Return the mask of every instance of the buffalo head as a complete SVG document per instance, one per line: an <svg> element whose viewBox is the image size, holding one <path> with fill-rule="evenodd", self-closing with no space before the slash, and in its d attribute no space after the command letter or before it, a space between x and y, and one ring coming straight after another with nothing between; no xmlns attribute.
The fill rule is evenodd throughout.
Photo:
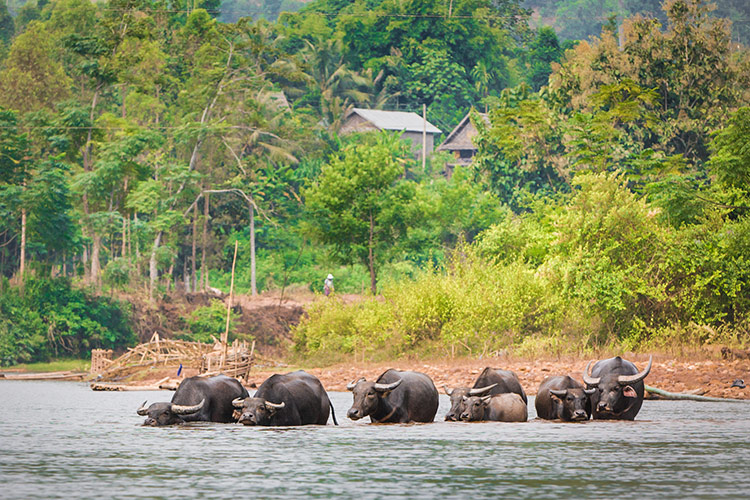
<svg viewBox="0 0 750 500"><path fill-rule="evenodd" d="M497 386L497 383L484 387L472 389L460 387L458 388L450 389L446 386L444 386L445 393L450 397L451 407L449 411L445 416L445 421L457 421L461 419L462 412L464 411L464 397L483 396L488 394L490 390Z"/></svg>
<svg viewBox="0 0 750 500"><path fill-rule="evenodd" d="M593 410L596 418L615 419L620 418L636 404L642 402L643 396L643 379L649 374L652 364L652 356L647 367L642 371L633 375L624 375L612 372L603 373L599 378L591 376L589 370L591 363L590 361L583 374L583 379L587 386L597 390L593 397L597 402ZM640 389L640 393L635 389Z"/></svg>
<svg viewBox="0 0 750 500"><path fill-rule="evenodd" d="M402 383L401 379L389 384L369 382L363 377L348 384L347 389L353 392L353 402L352 406L347 413L348 418L355 420L363 418L375 412L380 404L380 399L385 397Z"/></svg>
<svg viewBox="0 0 750 500"><path fill-rule="evenodd" d="M238 398L232 401L233 406L239 411L235 412L239 414L239 423L250 426L259 425L271 425L274 418L285 406L285 402L277 403L269 402L262 398Z"/></svg>
<svg viewBox="0 0 750 500"><path fill-rule="evenodd" d="M591 405L590 398L596 391L596 389L589 389L570 388L561 390L550 390L550 395L559 402L559 418L568 421L581 421L588 420L591 415Z"/></svg>
<svg viewBox="0 0 750 500"><path fill-rule="evenodd" d="M138 415L147 416L143 425L150 426L160 426L177 424L185 422L181 416L194 414L202 409L205 403L203 398L199 404L190 406L182 405L178 405L170 403L154 403L146 408L146 400L137 411Z"/></svg>
<svg viewBox="0 0 750 500"><path fill-rule="evenodd" d="M463 396L462 401L463 409L460 415L460 421L477 421L484 420L485 410L490 401L492 396L485 396L481 397L477 396Z"/></svg>

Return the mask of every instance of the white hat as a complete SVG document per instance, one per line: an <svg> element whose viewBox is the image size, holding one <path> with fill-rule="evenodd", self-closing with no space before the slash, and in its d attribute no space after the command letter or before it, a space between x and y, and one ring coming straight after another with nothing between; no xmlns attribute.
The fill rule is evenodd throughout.
<svg viewBox="0 0 750 500"><path fill-rule="evenodd" d="M331 280L335 278L334 277L332 274L328 274L327 279Z"/></svg>

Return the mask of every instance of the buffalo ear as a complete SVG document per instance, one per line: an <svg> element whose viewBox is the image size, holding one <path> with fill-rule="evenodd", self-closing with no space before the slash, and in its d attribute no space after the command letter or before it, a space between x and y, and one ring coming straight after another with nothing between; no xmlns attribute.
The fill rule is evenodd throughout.
<svg viewBox="0 0 750 500"><path fill-rule="evenodd" d="M468 397L464 395L463 397L462 395L462 401L464 402L468 401L469 398Z"/></svg>
<svg viewBox="0 0 750 500"><path fill-rule="evenodd" d="M637 394L635 390L630 385L623 387L623 395L626 397L633 398L637 398Z"/></svg>
<svg viewBox="0 0 750 500"><path fill-rule="evenodd" d="M486 397L482 397L481 400L482 404L485 405L489 404L490 400L491 400L492 396L484 396Z"/></svg>

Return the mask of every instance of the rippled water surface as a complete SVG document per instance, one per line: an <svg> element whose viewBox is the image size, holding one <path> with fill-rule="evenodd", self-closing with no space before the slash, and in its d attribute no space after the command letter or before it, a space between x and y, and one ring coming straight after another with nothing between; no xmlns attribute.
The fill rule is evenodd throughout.
<svg viewBox="0 0 750 500"><path fill-rule="evenodd" d="M350 393L330 393L341 426L312 426L293 428L253 428L229 424L194 424L164 428L145 428L135 410L144 401L169 401L171 392L92 392L86 384L63 382L0 381L0 400L4 409L0 424L0 499L56 498L260 498L291 497L426 498L463 496L472 498L750 498L750 404L645 401L636 422L594 422L570 424L532 420L526 423L436 423L411 425L371 425L368 421L352 422L344 416L351 403ZM437 419L441 419L449 406L447 397L442 394ZM535 418L532 397L528 416Z"/></svg>

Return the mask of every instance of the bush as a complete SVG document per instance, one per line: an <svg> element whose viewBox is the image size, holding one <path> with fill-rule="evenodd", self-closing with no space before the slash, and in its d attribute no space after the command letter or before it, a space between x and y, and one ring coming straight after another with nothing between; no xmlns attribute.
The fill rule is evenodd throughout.
<svg viewBox="0 0 750 500"><path fill-rule="evenodd" d="M129 310L126 304L103 297L94 296L72 287L70 281L64 278L32 278L25 281L24 289L3 287L4 292L0 294L0 363L7 365L23 362L46 361L52 356L64 355L78 357L88 356L93 348L118 348L135 344L135 337L129 324Z"/></svg>
<svg viewBox="0 0 750 500"><path fill-rule="evenodd" d="M184 340L212 343L214 338L219 339L226 329L226 319L227 315L226 306L222 301L214 299L208 306L199 307L192 311L186 321L187 323L189 332L181 336ZM230 334L239 316L233 310L230 314Z"/></svg>

